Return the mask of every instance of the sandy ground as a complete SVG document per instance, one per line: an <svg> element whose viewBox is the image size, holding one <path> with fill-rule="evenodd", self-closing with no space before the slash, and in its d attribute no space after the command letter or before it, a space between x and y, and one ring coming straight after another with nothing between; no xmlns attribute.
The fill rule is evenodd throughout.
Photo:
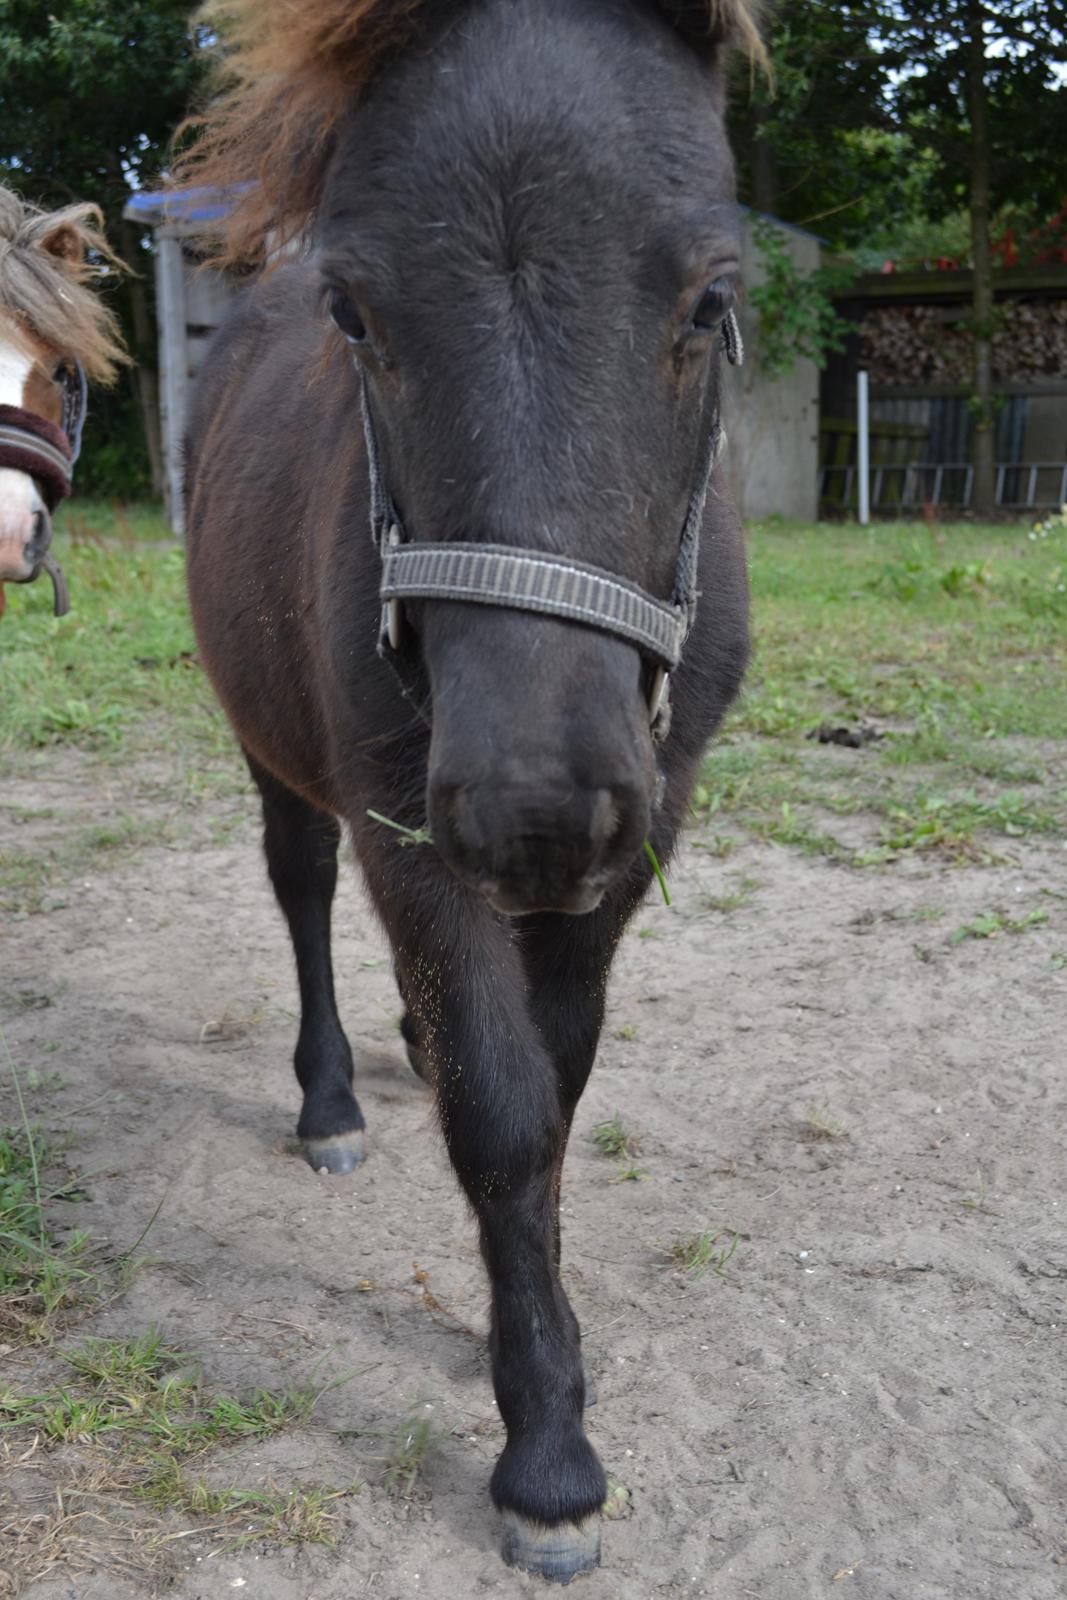
<svg viewBox="0 0 1067 1600"><path fill-rule="evenodd" d="M674 871L675 909L649 903L622 945L601 1054L576 1124L564 1184L564 1272L599 1395L588 1428L609 1471L632 1491L633 1516L605 1525L602 1569L570 1590L585 1599L699 1596L793 1600L822 1595L890 1600L1051 1600L1067 1591L1065 1093L1067 854L1057 840L1041 848L1013 843L1008 864L960 868L929 859L861 873L779 848L742 844L726 861L689 847ZM215 1481L365 1483L340 1505L336 1546L214 1554L208 1538L187 1538L158 1578L57 1572L25 1591L34 1600L195 1599L240 1593L252 1600L448 1600L529 1594L545 1586L502 1567L487 1480L501 1442L483 1346L486 1295L472 1224L452 1180L424 1090L404 1062L388 960L351 868L337 901L336 956L343 1015L356 1055L370 1158L350 1179L320 1178L286 1148L299 1101L290 1066L296 1000L289 949L262 870L250 800L223 845L203 830L56 887L45 913L6 926L0 945L4 994L43 997L6 1010L5 1030L22 1067L60 1075L36 1106L47 1126L71 1127L91 1198L76 1223L126 1248L161 1208L141 1251L151 1257L126 1294L77 1332L119 1335L157 1324L170 1344L201 1356L207 1384L225 1392L353 1376L321 1401L314 1426L222 1457ZM49 761L1 785L0 799L100 820L120 804L163 820L165 793L83 760ZM379 1440L419 1403L448 1429L412 1502L391 1501L380 1484ZM663 1262L668 1241L708 1227L741 1234L727 1274L689 1282ZM594 1125L615 1113L643 1134L640 1181L620 1182L589 1139ZM951 932L990 906L1049 909L1051 921L1019 935L951 944ZM748 904L724 916L701 906L745 877L758 880ZM831 1108L847 1135L819 1140L804 1121L812 1104ZM416 1261L446 1315L431 1310L412 1276Z"/></svg>

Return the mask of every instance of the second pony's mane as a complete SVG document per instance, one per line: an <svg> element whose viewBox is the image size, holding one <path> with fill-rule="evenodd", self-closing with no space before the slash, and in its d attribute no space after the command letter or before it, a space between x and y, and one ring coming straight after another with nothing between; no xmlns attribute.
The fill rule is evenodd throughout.
<svg viewBox="0 0 1067 1600"><path fill-rule="evenodd" d="M103 236L101 215L97 207L83 202L50 213L24 201L8 189L0 185L0 312L8 312L57 353L80 360L90 380L105 384L113 380L119 364L127 361L116 318L88 284L100 271L86 258L89 251L100 261L120 266Z"/></svg>
<svg viewBox="0 0 1067 1600"><path fill-rule="evenodd" d="M222 44L216 79L217 95L202 115L185 125L196 137L175 165L175 182L228 189L235 198L216 249L221 264L261 263L268 247L283 246L303 233L314 215L336 127L384 59L412 40L429 8L430 0L206 0L198 19ZM756 21L759 0L653 0L679 30L712 43L740 43L754 60L767 61ZM431 0L438 12L444 0Z"/></svg>

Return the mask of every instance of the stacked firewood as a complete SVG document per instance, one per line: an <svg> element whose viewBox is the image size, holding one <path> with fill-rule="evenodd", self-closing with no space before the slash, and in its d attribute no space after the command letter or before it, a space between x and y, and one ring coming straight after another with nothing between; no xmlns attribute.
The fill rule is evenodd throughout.
<svg viewBox="0 0 1067 1600"><path fill-rule="evenodd" d="M900 386L922 384L953 386L970 384L973 358L969 306L957 305L880 306L869 309L861 323L861 363L870 373L873 384ZM1023 384L1067 375L1067 300L1015 301L998 303L993 341L994 380L1001 385Z"/></svg>

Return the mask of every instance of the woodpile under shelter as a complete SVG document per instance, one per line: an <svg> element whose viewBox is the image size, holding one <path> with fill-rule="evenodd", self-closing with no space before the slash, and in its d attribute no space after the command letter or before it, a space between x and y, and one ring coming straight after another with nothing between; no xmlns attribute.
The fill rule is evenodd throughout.
<svg viewBox="0 0 1067 1600"><path fill-rule="evenodd" d="M837 311L853 325L843 352L830 358L821 386L819 499L824 514L841 514L857 508L856 373L867 370L870 387L871 505L877 513L911 515L923 507L967 510L973 487L970 329L972 276L969 270L883 272L860 277L837 299ZM1043 265L1002 267L995 270L994 378L998 399L995 445L997 506L1006 513L1038 512L1067 503L1067 263L1054 261Z"/></svg>

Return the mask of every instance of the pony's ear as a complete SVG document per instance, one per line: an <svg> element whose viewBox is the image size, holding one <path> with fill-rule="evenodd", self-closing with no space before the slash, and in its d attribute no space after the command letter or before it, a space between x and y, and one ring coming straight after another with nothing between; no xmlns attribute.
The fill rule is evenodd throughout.
<svg viewBox="0 0 1067 1600"><path fill-rule="evenodd" d="M677 29L696 47L710 54L724 45L740 45L754 63L766 65L766 51L759 31L760 0L656 0L656 4Z"/></svg>
<svg viewBox="0 0 1067 1600"><path fill-rule="evenodd" d="M41 236L40 246L55 259L66 270L81 268L84 258L85 241L79 229L70 221L60 221Z"/></svg>

